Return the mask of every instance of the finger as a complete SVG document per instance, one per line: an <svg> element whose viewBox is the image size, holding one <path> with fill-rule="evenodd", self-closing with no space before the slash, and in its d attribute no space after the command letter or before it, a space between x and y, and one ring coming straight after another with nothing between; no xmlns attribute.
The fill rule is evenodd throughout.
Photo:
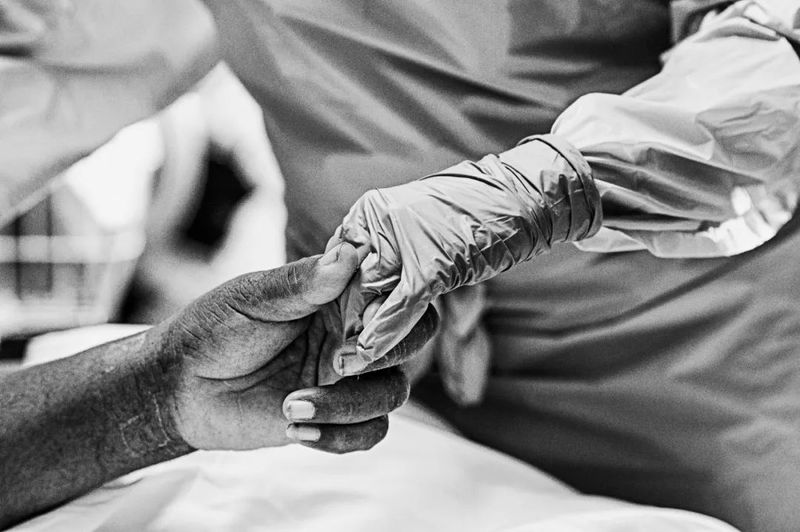
<svg viewBox="0 0 800 532"><path fill-rule="evenodd" d="M388 296L383 295L375 298L368 304L364 310L362 320L363 324L365 325L370 323L377 313L380 307L386 300Z"/></svg>
<svg viewBox="0 0 800 532"><path fill-rule="evenodd" d="M447 318L441 301L443 297L438 297L432 301L431 306L435 310L437 317L437 328L432 337L414 356L402 364L401 369L408 378L412 388L433 366L440 342L440 337L442 333L442 325ZM426 320L424 315L421 321Z"/></svg>
<svg viewBox="0 0 800 532"><path fill-rule="evenodd" d="M376 252L371 252L366 255L351 283L347 290L348 296L345 316L348 324L358 323L358 332L360 332L362 323L362 316L367 306L371 304L375 298L384 294L383 299L398 284L400 277L400 267L395 265L396 260L391 258L394 252L388 252L385 245ZM352 326L347 335L354 334Z"/></svg>
<svg viewBox="0 0 800 532"><path fill-rule="evenodd" d="M377 246L365 258L360 267L362 290L373 293L387 293L397 285L400 279L402 264L391 244L384 234L376 237Z"/></svg>
<svg viewBox="0 0 800 532"><path fill-rule="evenodd" d="M367 321L363 318L367 308L371 308L370 317L374 316L380 305L386 300L386 295L381 296L379 291L364 287L363 276L371 271L368 264L378 256L371 252L351 280L347 288L339 299L339 303L343 318L343 330L346 338L360 334ZM387 293L397 284L397 276L393 276L395 280L387 279L386 283Z"/></svg>
<svg viewBox="0 0 800 532"><path fill-rule="evenodd" d="M396 287L400 280L401 275L401 263L391 241L382 233L373 234L372 251L367 255L359 268L359 288L362 292L361 299L362 307L352 309L359 317L363 314L366 305L370 303L374 297L382 294L387 295Z"/></svg>
<svg viewBox="0 0 800 532"><path fill-rule="evenodd" d="M360 261L363 261L367 254L371 251L376 248L373 241L373 233L370 229L371 225L368 220L369 215L375 216L371 204L376 194L379 194L377 190L372 190L367 192L358 199L344 218L335 235L340 241L347 242L354 246L359 252Z"/></svg>
<svg viewBox="0 0 800 532"><path fill-rule="evenodd" d="M346 240L343 237L343 229L341 225L337 227L334 233L328 241L325 250L326 253ZM359 264L363 262L370 250L370 246L366 244L347 241L357 249L358 261Z"/></svg>
<svg viewBox="0 0 800 532"><path fill-rule="evenodd" d="M308 447L327 452L341 454L356 451L369 450L382 440L387 435L389 422L386 415L381 417L357 424L347 425L322 425L292 424L287 428L286 435L291 439Z"/></svg>
<svg viewBox="0 0 800 532"><path fill-rule="evenodd" d="M369 190L362 195L353 205L347 214L344 218L340 227L339 236L341 240L348 242L357 247L363 246L367 247L371 247L371 237L370 224L367 218L375 215L373 204L375 196L380 194L377 190Z"/></svg>
<svg viewBox="0 0 800 532"><path fill-rule="evenodd" d="M408 401L409 384L404 374L397 367L356 377L345 378L331 385L299 390L288 395L283 404L283 411L288 421L321 424L351 424L366 421L389 413Z"/></svg>
<svg viewBox="0 0 800 532"><path fill-rule="evenodd" d="M421 378L427 374L433 366L435 360L434 353L437 343L434 338L411 358L403 363L400 367L401 371L406 375L412 388L419 382Z"/></svg>
<svg viewBox="0 0 800 532"><path fill-rule="evenodd" d="M326 253L336 246L340 244L342 241L341 235L342 231L342 227L343 226L339 225L330 238L327 243L325 249Z"/></svg>
<svg viewBox="0 0 800 532"><path fill-rule="evenodd" d="M422 349L436 334L439 324L438 314L433 305L429 305L426 311L407 336L399 343L390 350L386 355L371 363L361 373L371 372L401 365L415 357Z"/></svg>
<svg viewBox="0 0 800 532"><path fill-rule="evenodd" d="M348 338L352 336L357 336L363 330L362 315L363 309L366 304L364 298L373 296L362 291L360 285L360 270L357 270L347 287L339 298L338 303L342 320L342 328L343 338Z"/></svg>
<svg viewBox="0 0 800 532"><path fill-rule="evenodd" d="M325 255L302 259L272 270L246 274L223 285L222 289L227 290L225 301L236 310L254 319L265 321L287 321L300 318L317 310L320 306L333 300L340 295L353 275L358 265L358 253L349 243L343 243L328 251Z"/></svg>
<svg viewBox="0 0 800 532"><path fill-rule="evenodd" d="M413 292L408 282L402 280L382 304L369 324L365 326L359 337L357 350L354 356L341 358L341 367L336 369L343 375L351 375L363 371L368 365L384 356L407 335L426 312L430 298Z"/></svg>
<svg viewBox="0 0 800 532"><path fill-rule="evenodd" d="M451 331L443 331L436 354L436 358L445 390L453 401L462 406L469 406L477 404L483 399L490 371L491 357L491 347L489 337L484 327L478 324L470 336L454 336Z"/></svg>

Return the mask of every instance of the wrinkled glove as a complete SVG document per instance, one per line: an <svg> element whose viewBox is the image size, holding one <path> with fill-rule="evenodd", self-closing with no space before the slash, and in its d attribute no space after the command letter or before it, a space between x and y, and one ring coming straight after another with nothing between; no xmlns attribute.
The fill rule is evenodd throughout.
<svg viewBox="0 0 800 532"><path fill-rule="evenodd" d="M747 1L737 2L719 14L706 17L699 31L667 52L662 72L620 95L598 93L583 96L564 111L553 126L553 133L566 139L579 149L591 166L603 202L604 226L595 237L576 244L579 249L598 252L641 250L666 258L733 256L751 250L771 239L793 216L800 197L800 114L797 109L800 93L800 64L797 53L800 40L800 10L798 2Z"/></svg>
<svg viewBox="0 0 800 532"><path fill-rule="evenodd" d="M576 243L580 249L605 252L645 249L660 257L704 257L733 255L753 249L771 238L791 218L800 197L800 120L796 111L800 72L796 50L798 21L796 4L781 17L774 4L742 0L716 16L705 17L699 31L667 53L663 72L622 95L595 94L582 97L561 115L547 141L572 163L576 174L588 176L587 159L597 178L605 215L604 228L594 237ZM343 305L350 333L360 333L358 318L368 298L393 290L377 312L366 313L356 355L349 360L354 369L381 355L418 316L432 296L482 280L546 249L553 242L581 239L597 229L592 222L584 235L578 228L587 212L577 200L596 199L596 190L576 192L555 184L552 170L537 141L475 163L465 163L415 183L370 193L358 202L344 221L340 237L372 253L361 269L361 293L349 289ZM556 143L558 138L569 139L586 158ZM564 224L576 227L569 236L563 233Z"/></svg>
<svg viewBox="0 0 800 532"><path fill-rule="evenodd" d="M576 150L556 136L529 137L515 148L499 155L489 155L477 162L464 162L446 170L407 184L368 192L357 201L328 245L340 240L353 244L365 258L356 277L340 300L345 336L359 335L355 352L342 353L336 369L342 376L358 373L386 353L406 335L436 297L460 287L485 281L521 262L547 251L555 243L579 240L593 235L602 225L599 198L588 165ZM377 299L381 304L361 326L364 310Z"/></svg>

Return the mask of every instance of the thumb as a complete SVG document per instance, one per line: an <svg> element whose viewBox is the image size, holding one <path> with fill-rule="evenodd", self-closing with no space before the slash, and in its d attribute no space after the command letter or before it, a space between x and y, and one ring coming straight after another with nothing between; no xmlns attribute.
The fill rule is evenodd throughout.
<svg viewBox="0 0 800 532"><path fill-rule="evenodd" d="M343 292L358 266L358 256L354 247L347 243L342 243L330 249L323 255L302 259L271 270L247 274L230 282L232 295L229 300L234 309L252 318L264 321L288 321L301 318L314 312L321 306L335 299Z"/></svg>

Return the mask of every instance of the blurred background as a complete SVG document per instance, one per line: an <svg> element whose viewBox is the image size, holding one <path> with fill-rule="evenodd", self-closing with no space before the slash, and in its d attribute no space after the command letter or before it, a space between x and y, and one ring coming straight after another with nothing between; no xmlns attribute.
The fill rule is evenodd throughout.
<svg viewBox="0 0 800 532"><path fill-rule="evenodd" d="M123 129L97 151L73 165L37 204L0 228L0 329L2 365L6 368L17 366L29 338L41 333L109 322L154 324L209 289L241 273L273 267L284 263L284 227L283 180L264 131L261 110L227 66L220 64L191 90L157 115Z"/></svg>

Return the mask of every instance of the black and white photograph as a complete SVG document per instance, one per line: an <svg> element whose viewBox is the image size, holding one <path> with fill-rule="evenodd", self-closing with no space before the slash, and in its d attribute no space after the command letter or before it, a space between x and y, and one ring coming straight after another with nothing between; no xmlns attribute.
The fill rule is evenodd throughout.
<svg viewBox="0 0 800 532"><path fill-rule="evenodd" d="M799 532L800 520L800 0L0 0L0 531L29 532Z"/></svg>

